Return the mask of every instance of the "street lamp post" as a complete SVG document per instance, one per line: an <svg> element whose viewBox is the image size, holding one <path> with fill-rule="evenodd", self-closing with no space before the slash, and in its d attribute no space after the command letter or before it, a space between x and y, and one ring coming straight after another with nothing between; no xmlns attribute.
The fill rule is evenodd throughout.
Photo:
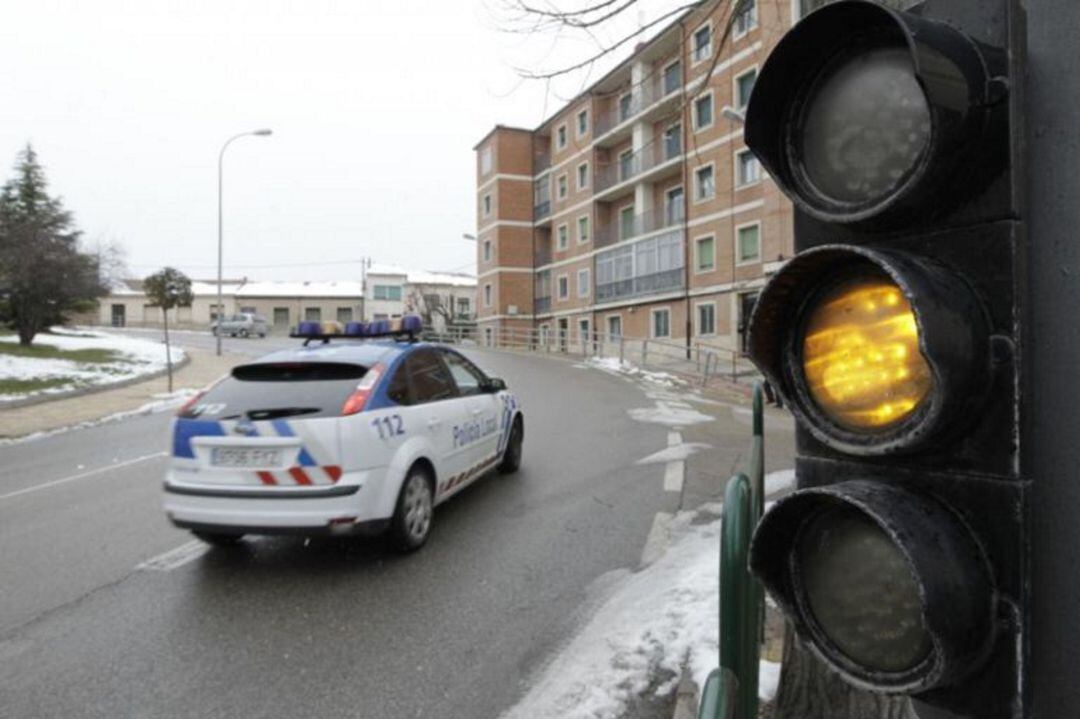
<svg viewBox="0 0 1080 719"><path fill-rule="evenodd" d="M218 170L218 242L217 265L217 303L216 307L217 325L215 329L216 347L216 355L220 356L222 352L222 336L221 327L223 311L223 201L223 159L226 148L236 139L247 136L269 136L273 132L269 129L263 128L258 130L241 133L230 137L223 145L219 153Z"/></svg>

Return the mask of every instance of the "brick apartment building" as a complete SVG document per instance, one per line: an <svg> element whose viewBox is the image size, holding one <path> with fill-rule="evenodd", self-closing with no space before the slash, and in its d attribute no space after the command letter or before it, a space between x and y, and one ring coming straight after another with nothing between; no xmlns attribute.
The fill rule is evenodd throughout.
<svg viewBox="0 0 1080 719"><path fill-rule="evenodd" d="M717 49L731 10L732 0L700 3L634 51L633 55L534 130L496 126L477 145L478 278L477 303L481 338L490 343L514 330L533 330L545 341L568 347L590 336L652 338L741 350L746 320L764 281L793 253L792 207L744 145L738 114L745 110L759 67L788 28L821 0L755 0L736 20L728 40Z"/></svg>

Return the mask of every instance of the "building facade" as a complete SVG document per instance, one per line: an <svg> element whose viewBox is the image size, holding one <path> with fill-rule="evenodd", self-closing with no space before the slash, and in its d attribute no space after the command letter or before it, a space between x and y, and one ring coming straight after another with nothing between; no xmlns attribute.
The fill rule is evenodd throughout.
<svg viewBox="0 0 1080 719"><path fill-rule="evenodd" d="M489 343L521 330L534 331L541 340L567 347L589 339L650 338L678 345L693 343L739 352L745 347L746 322L763 283L793 253L792 208L743 142L741 119L763 60L794 21L811 7L803 0L781 3L752 2L732 21L730 0L701 3L635 50L633 55L534 130L497 126L477 145L478 320L482 340ZM733 22L730 36L721 44L727 22Z"/></svg>

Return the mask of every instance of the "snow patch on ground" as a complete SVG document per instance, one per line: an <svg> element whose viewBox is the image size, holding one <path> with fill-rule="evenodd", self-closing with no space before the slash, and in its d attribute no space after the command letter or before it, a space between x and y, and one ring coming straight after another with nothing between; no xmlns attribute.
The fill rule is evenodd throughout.
<svg viewBox="0 0 1080 719"><path fill-rule="evenodd" d="M793 490L796 485L796 477L794 469L787 469L774 472L767 474L764 479L764 488L766 496L770 496L785 491Z"/></svg>
<svg viewBox="0 0 1080 719"><path fill-rule="evenodd" d="M686 385L686 381L669 373L644 370L627 361L612 357L589 357L580 367L597 369L612 374L622 375L642 380L651 385L670 388Z"/></svg>
<svg viewBox="0 0 1080 719"><path fill-rule="evenodd" d="M67 359L34 358L0 354L0 379L17 380L45 380L53 378L63 378L68 381L56 386L25 393L0 394L0 401L9 401L38 395L55 394L88 387L110 385L163 371L166 367L166 347L160 342L100 332L76 331L54 328L50 335L40 334L35 339L34 345L49 345L63 350L101 349L115 351L120 359L114 362L102 363L79 362ZM181 362L186 355L181 348L171 347L172 363ZM0 335L0 342L17 343L17 335Z"/></svg>
<svg viewBox="0 0 1080 719"><path fill-rule="evenodd" d="M636 464L641 465L659 463L663 463L684 460L699 451L711 448L712 445L704 443L679 443L650 455L637 461Z"/></svg>
<svg viewBox="0 0 1080 719"><path fill-rule="evenodd" d="M697 512L682 512L670 523L671 545L666 553L641 571L620 576L609 590L610 595L576 636L544 670L519 704L503 715L505 719L595 719L620 716L631 699L645 691L659 670L667 670L679 676L685 663L700 688L710 672L718 666L718 572L720 521L694 525ZM761 668L761 696L771 698L775 692L779 666L765 662ZM675 680L662 686L657 694L667 694L675 688Z"/></svg>

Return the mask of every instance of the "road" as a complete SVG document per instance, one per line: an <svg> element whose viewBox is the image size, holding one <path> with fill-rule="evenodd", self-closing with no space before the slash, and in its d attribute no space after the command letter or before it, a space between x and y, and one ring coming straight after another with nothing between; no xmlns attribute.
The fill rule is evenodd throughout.
<svg viewBox="0 0 1080 719"><path fill-rule="evenodd" d="M166 523L159 506L169 416L145 416L0 448L0 715L15 717L298 717L494 717L514 703L529 676L568 635L595 579L612 569L637 566L656 512L674 510L679 495L665 491L663 466L634 462L668 444L664 426L631 420L627 410L649 404L639 387L615 376L582 369L568 361L471 350L476 363L505 378L525 404L527 433L523 471L512 477L490 476L439 509L430 543L407 558L394 555L375 542L257 537L235 550L209 550ZM228 349L258 355L289 340L226 340ZM212 346L207 336L176 335L181 343Z"/></svg>

